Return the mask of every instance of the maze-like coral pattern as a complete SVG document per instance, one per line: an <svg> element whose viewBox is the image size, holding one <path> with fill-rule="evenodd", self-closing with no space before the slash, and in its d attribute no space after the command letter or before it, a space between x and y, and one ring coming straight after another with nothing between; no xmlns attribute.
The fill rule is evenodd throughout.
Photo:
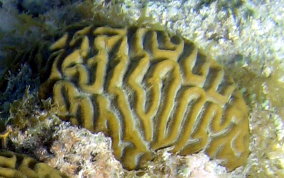
<svg viewBox="0 0 284 178"><path fill-rule="evenodd" d="M153 151L167 147L173 147L172 151L184 155L203 151L211 157L224 160L223 164L231 170L245 163L248 155L248 114L247 107L242 97L236 88L231 78L224 74L222 67L199 51L192 43L176 36L172 37L162 31L155 31L144 28L117 28L89 26L74 32L66 33L50 47L53 52L49 59L53 61L49 77L41 87L40 95L46 97L51 93L54 100L61 108L60 117L95 132L101 131L112 137L114 154L123 164L125 168L130 169L138 168L146 161L151 159Z"/></svg>
<svg viewBox="0 0 284 178"><path fill-rule="evenodd" d="M32 158L29 157L24 155L6 151L1 151L0 154L0 177L15 178L66 178L68 177L62 174L57 170L52 168L46 164L38 162Z"/></svg>

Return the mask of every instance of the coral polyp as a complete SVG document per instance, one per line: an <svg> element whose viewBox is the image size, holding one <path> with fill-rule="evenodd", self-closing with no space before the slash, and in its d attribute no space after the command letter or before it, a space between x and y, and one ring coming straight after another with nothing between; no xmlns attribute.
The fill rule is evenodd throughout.
<svg viewBox="0 0 284 178"><path fill-rule="evenodd" d="M60 116L63 120L67 120L74 124L83 126L93 132L103 132L112 138L112 145L116 158L121 161L124 167L131 170L142 167L144 162L152 159L153 152L166 147L172 147L172 152L185 155L203 151L211 157L223 160L223 164L230 170L244 164L248 156L249 131L248 124L248 109L241 95L237 90L233 80L224 72L223 68L207 55L203 53L192 43L178 36L171 36L163 31L156 31L145 28L117 28L88 26L78 30L67 32L50 47L52 53L49 58L52 62L48 79L41 85L40 96L44 98L51 96L56 104L60 107Z"/></svg>

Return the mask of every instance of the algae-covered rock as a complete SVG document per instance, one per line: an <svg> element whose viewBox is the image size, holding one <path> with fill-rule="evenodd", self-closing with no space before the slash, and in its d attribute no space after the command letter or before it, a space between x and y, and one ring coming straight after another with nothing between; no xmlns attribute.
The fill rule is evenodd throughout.
<svg viewBox="0 0 284 178"><path fill-rule="evenodd" d="M8 177L15 178L44 178L48 177L53 178L59 178L68 177L61 173L57 170L51 167L44 163L39 162L34 159L22 154L18 154L13 152L7 151L2 151L4 150L0 151L0 176L10 178Z"/></svg>

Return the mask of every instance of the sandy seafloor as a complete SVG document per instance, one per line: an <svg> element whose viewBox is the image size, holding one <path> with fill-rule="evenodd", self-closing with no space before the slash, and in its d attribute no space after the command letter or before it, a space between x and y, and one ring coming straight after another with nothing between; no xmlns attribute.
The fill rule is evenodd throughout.
<svg viewBox="0 0 284 178"><path fill-rule="evenodd" d="M165 29L171 33L180 35L194 42L197 46L222 64L227 72L231 74L242 92L250 110L249 120L250 126L250 149L251 153L246 164L232 172L228 172L214 160L210 160L203 154L192 155L187 157L180 157L171 155L165 151L158 154L156 162L150 163L144 173L128 172L122 169L120 164L114 159L110 149L110 140L101 135L93 134L84 129L79 129L64 123L55 128L49 129L56 124L51 120L57 117L52 111L37 111L36 102L32 95L22 99L23 90L29 84L33 90L37 84L29 79L29 69L23 66L19 73L10 74L11 85L16 86L18 93L12 94L7 90L1 94L0 102L2 114L9 109L9 104L18 99L20 104L15 107L28 109L34 113L34 117L44 116L49 113L46 120L32 126L21 132L15 128L14 132L10 137L10 142L15 151L30 150L37 159L44 161L73 177L124 177L134 177L139 175L145 177L173 177L177 176L182 177L284 177L284 149L283 145L284 131L284 0L235 0L231 1L219 0L151 0L147 1L137 0L118 0L114 1L102 0L77 1L29 0L1 0L0 17L0 71L5 71L9 62L8 57L11 51L25 49L42 40L46 34L50 35L55 33L69 24L80 21L87 21L95 19L103 21L107 24L132 25L147 26L160 29ZM40 138L47 133L54 139L48 151L41 142ZM96 162L80 161L94 149L100 161ZM1 114L1 121L21 116L16 110L11 110L10 115ZM26 108L25 101L35 102ZM55 154L51 157L50 152ZM59 150L64 147L64 151Z"/></svg>

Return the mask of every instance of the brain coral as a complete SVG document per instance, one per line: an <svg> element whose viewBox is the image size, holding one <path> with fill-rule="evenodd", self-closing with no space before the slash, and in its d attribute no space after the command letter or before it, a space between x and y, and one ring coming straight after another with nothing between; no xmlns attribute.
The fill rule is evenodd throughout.
<svg viewBox="0 0 284 178"><path fill-rule="evenodd" d="M49 177L56 178L60 178L67 177L59 172L59 171L54 169L47 165L48 164L38 162L35 160L31 158L24 155L6 151L1 151L0 154L0 177L9 177L14 178L16 177L23 178L27 177L32 178L45 178Z"/></svg>
<svg viewBox="0 0 284 178"><path fill-rule="evenodd" d="M141 167L144 162L152 158L153 151L167 147L172 147L172 152L184 155L203 151L213 158L222 159L225 166L231 170L245 163L249 152L248 147L248 110L244 101L230 77L224 74L223 68L214 61L198 50L194 44L177 36L171 36L165 32L152 30L144 28L119 28L87 26L81 29L66 33L49 48L53 51L49 59L53 61L48 78L41 86L40 94L43 98L51 95L53 99L60 107L60 117L95 132L102 131L113 139L112 145L115 155L127 169L133 169Z"/></svg>

